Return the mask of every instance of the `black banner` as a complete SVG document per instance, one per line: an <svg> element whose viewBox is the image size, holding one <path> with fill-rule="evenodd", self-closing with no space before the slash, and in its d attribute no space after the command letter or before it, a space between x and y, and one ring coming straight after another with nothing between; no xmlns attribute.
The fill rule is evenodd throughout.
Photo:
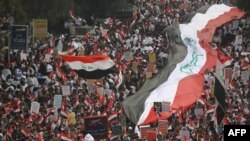
<svg viewBox="0 0 250 141"><path fill-rule="evenodd" d="M28 26L22 25L15 25L11 27L11 49L23 50L27 50L28 36Z"/></svg>

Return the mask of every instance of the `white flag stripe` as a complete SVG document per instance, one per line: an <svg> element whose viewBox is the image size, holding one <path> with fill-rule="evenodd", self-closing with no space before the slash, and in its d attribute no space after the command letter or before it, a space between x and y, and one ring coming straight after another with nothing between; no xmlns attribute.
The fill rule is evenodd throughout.
<svg viewBox="0 0 250 141"><path fill-rule="evenodd" d="M106 70L114 66L115 65L113 61L111 59L107 59L105 60L98 61L91 63L84 63L80 61L67 62L71 68L75 70L79 70L83 69L87 71L93 71L98 69L102 70Z"/></svg>

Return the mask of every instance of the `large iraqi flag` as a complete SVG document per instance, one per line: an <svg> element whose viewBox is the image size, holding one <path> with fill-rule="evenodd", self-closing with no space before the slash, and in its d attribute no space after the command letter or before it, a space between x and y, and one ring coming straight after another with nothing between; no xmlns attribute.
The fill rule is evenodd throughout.
<svg viewBox="0 0 250 141"><path fill-rule="evenodd" d="M61 56L67 63L70 67L71 69L75 70L78 75L83 78L90 79L98 79L110 73L116 72L115 71L114 67L115 63L109 57L101 55L82 56L75 56L65 55L61 55Z"/></svg>
<svg viewBox="0 0 250 141"><path fill-rule="evenodd" d="M238 9L221 4L219 5L213 5L197 12L200 12L188 15L193 17L187 17L183 24L174 24L174 26L167 29L170 40L171 50L168 63L154 78L147 80L140 90L134 95L127 98L122 104L125 112L129 119L137 125L143 125L155 122L159 119L164 119L169 117L174 110L182 109L186 109L196 102L197 98L201 97L204 81L204 72L209 69L211 69L215 66L217 58L216 51L211 47L210 43L212 40L216 28L235 19L238 19L244 15L244 13ZM154 110L154 102L162 102L167 101L171 103L171 107L169 112L157 114Z"/></svg>

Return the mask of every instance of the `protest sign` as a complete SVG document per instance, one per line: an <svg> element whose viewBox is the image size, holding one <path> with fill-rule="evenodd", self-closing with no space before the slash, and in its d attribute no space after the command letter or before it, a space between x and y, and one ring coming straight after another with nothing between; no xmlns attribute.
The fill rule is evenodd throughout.
<svg viewBox="0 0 250 141"><path fill-rule="evenodd" d="M23 50L27 50L28 40L28 26L24 25L15 25L11 26L11 40L10 38L11 49Z"/></svg>
<svg viewBox="0 0 250 141"><path fill-rule="evenodd" d="M147 139L147 133L150 129L150 125L146 125L144 126L140 126L141 136L142 139Z"/></svg>
<svg viewBox="0 0 250 141"><path fill-rule="evenodd" d="M112 131L114 135L122 135L123 134L122 130L122 126L123 125L120 124L112 126Z"/></svg>
<svg viewBox="0 0 250 141"><path fill-rule="evenodd" d="M40 107L40 103L35 101L34 100L31 104L31 110L30 108L31 113L35 113L38 114L39 112Z"/></svg>
<svg viewBox="0 0 250 141"><path fill-rule="evenodd" d="M248 81L249 80L249 76L248 71L242 71L241 75L241 79L244 81Z"/></svg>
<svg viewBox="0 0 250 141"><path fill-rule="evenodd" d="M71 94L70 90L70 86L68 85L63 85L65 86L61 86L62 90L62 95L65 96L69 96Z"/></svg>
<svg viewBox="0 0 250 141"><path fill-rule="evenodd" d="M167 112L171 109L170 108L171 103L167 101L163 101L162 104L162 112Z"/></svg>
<svg viewBox="0 0 250 141"><path fill-rule="evenodd" d="M75 125L76 123L75 112L72 112L68 114L68 119L69 125Z"/></svg>
<svg viewBox="0 0 250 141"><path fill-rule="evenodd" d="M148 54L149 58L149 62L154 62L152 63L156 62L156 54L154 53L150 53Z"/></svg>
<svg viewBox="0 0 250 141"><path fill-rule="evenodd" d="M124 60L128 61L133 60L133 53L131 52L125 52L123 58Z"/></svg>
<svg viewBox="0 0 250 141"><path fill-rule="evenodd" d="M162 112L162 102L154 102L154 110L157 112Z"/></svg>
<svg viewBox="0 0 250 141"><path fill-rule="evenodd" d="M102 139L106 139L108 136L108 121L107 116L98 116L94 117L90 117L84 118L85 128L86 133L87 133L91 134L94 138L98 140Z"/></svg>
<svg viewBox="0 0 250 141"><path fill-rule="evenodd" d="M27 60L27 54L22 52L20 54L20 59L23 60Z"/></svg>
<svg viewBox="0 0 250 141"><path fill-rule="evenodd" d="M33 37L43 38L48 36L48 30L47 32L48 27L48 23L47 19L33 19Z"/></svg>
<svg viewBox="0 0 250 141"><path fill-rule="evenodd" d="M62 95L55 95L54 98L54 107L58 109L59 108L61 108L62 100Z"/></svg>
<svg viewBox="0 0 250 141"><path fill-rule="evenodd" d="M158 131L161 132L161 133L166 135L168 130L168 120L159 120L158 123Z"/></svg>

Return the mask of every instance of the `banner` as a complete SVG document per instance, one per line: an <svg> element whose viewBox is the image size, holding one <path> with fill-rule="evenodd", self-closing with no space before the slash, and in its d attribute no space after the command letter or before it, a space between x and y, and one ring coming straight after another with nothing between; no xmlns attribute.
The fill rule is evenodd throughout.
<svg viewBox="0 0 250 141"><path fill-rule="evenodd" d="M47 19L33 19L33 37L43 38L48 36L48 30L47 32L48 27L48 23Z"/></svg>
<svg viewBox="0 0 250 141"><path fill-rule="evenodd" d="M24 25L15 25L11 26L11 40L10 38L11 49L23 50L27 50L28 36L28 26Z"/></svg>
<svg viewBox="0 0 250 141"><path fill-rule="evenodd" d="M169 112L171 103L167 101L163 101L162 104L162 112Z"/></svg>
<svg viewBox="0 0 250 141"><path fill-rule="evenodd" d="M84 118L85 127L86 131L86 135L88 133L92 135L95 139L99 140L100 139L106 139L108 134L108 130L107 126L108 124L108 120L107 116L95 116L97 117L92 117Z"/></svg>
<svg viewBox="0 0 250 141"><path fill-rule="evenodd" d="M62 100L62 95L55 95L54 98L54 106L56 109L61 108Z"/></svg>
<svg viewBox="0 0 250 141"><path fill-rule="evenodd" d="M125 52L124 55L123 59L127 61L133 60L133 53L131 52Z"/></svg>
<svg viewBox="0 0 250 141"><path fill-rule="evenodd" d="M70 86L68 85L63 85L65 86L61 86L62 90L62 95L65 96L69 96L71 92L70 91Z"/></svg>
<svg viewBox="0 0 250 141"><path fill-rule="evenodd" d="M31 104L31 110L30 108L31 113L35 113L38 114L39 112L40 107L40 103L35 101L34 100Z"/></svg>

